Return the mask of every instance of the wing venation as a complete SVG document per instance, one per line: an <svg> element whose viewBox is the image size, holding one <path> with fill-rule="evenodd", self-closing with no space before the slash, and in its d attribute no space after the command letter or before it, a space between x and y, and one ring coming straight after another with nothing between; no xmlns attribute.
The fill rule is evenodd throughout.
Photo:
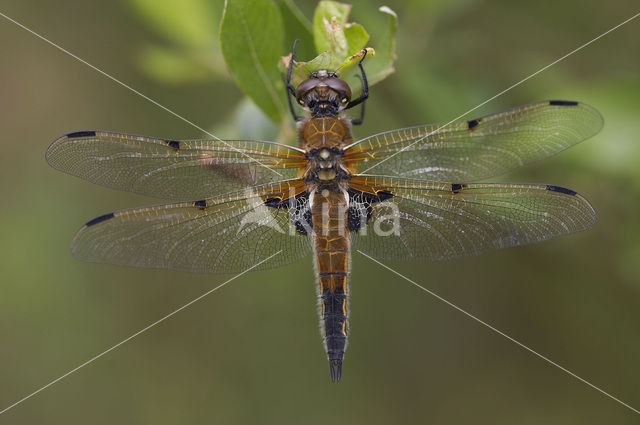
<svg viewBox="0 0 640 425"><path fill-rule="evenodd" d="M473 120L456 122L446 125L435 124L388 131L361 140L347 147L344 158L359 173L396 176L437 181L476 181L503 174L514 169L554 155L596 134L602 128L603 120L598 111L586 104L572 101L546 101L518 107Z"/></svg>
<svg viewBox="0 0 640 425"><path fill-rule="evenodd" d="M115 189L129 191L153 197L177 200L200 199L243 189L250 186L296 178L299 170L305 163L304 153L292 147L275 143L254 141L170 140L103 131L79 131L59 138L47 150L47 161L55 168L94 183Z"/></svg>
<svg viewBox="0 0 640 425"><path fill-rule="evenodd" d="M375 258L399 261L438 261L473 256L497 249L534 243L586 230L596 222L596 214L588 201L573 190L554 185L479 183L451 184L399 178L367 176L355 179L360 186L368 186L374 192L387 188L394 194L389 200L373 204L368 226L352 235L354 249L359 249Z"/></svg>
<svg viewBox="0 0 640 425"><path fill-rule="evenodd" d="M124 210L102 215L88 222L78 232L73 240L71 249L74 256L84 261L135 267L165 269L199 273L238 273L243 272L276 253L274 257L252 270L262 270L285 265L298 260L310 253L311 249L310 239L296 231L287 208L271 208L265 205L265 200L274 197L283 197L300 189L304 182L295 180L286 182L264 185L252 189L200 201L176 203Z"/></svg>

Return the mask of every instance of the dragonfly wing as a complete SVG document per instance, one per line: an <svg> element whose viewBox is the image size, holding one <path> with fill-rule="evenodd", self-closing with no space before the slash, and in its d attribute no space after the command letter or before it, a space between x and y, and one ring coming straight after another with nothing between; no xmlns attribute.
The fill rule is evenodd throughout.
<svg viewBox="0 0 640 425"><path fill-rule="evenodd" d="M155 197L178 200L201 199L264 183L284 180L297 177L299 167L305 165L304 153L288 146L269 142L247 141L193 140L182 141L153 138L120 133L97 131L83 131L66 135L56 140L49 148L46 155L49 164L55 168L94 183L115 189L129 191Z"/></svg>
<svg viewBox="0 0 640 425"><path fill-rule="evenodd" d="M311 252L310 238L301 234L292 227L289 213L286 208L275 208L264 205L268 198L282 198L292 191L304 190L304 183L299 180L260 186L250 190L209 199L117 211L94 218L85 224L74 237L71 249L75 257L84 261L136 267L166 269L198 273L238 273L246 270L272 255L278 253L271 259L252 270L261 270L285 265L300 259Z"/></svg>
<svg viewBox="0 0 640 425"><path fill-rule="evenodd" d="M446 260L476 255L497 249L534 243L588 229L596 222L596 213L586 199L572 190L558 186L534 184L449 184L388 177L360 177L353 180L355 184L360 182L359 188L370 188L371 193L383 190L394 195L387 200L371 205L371 214L368 224L357 232L352 233L353 248L379 259L402 261L431 261Z"/></svg>
<svg viewBox="0 0 640 425"><path fill-rule="evenodd" d="M568 101L546 101L518 107L473 120L456 122L444 125L437 124L393 130L366 138L351 145L345 151L345 162L352 165L358 173L397 176L437 181L475 181L503 174L514 169L554 155L596 134L603 127L603 119L597 110L583 103Z"/></svg>

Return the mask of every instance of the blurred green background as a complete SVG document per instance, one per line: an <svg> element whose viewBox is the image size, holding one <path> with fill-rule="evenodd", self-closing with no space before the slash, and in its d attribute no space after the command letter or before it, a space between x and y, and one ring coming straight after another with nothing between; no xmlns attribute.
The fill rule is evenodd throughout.
<svg viewBox="0 0 640 425"><path fill-rule="evenodd" d="M353 257L350 345L345 358L343 382L332 386L319 332L311 258L278 270L248 274L0 416L0 424L136 423L141 424L222 423L226 424L345 423L537 424L542 423L637 424L638 415L355 253ZM89 218L115 209L157 203L152 199L97 187L49 168L43 157L53 139L72 130L103 129L173 138L202 137L197 130L0 17L0 394L2 409L229 278L132 269L80 263L71 257L68 247L75 230ZM597 107L606 119L601 134L551 159L501 178L505 180L551 183L571 187L590 199L599 215L598 224L586 233L451 263L392 264L397 270L638 409L640 402L640 18L600 40L475 112L470 118L528 102L552 98L580 100ZM353 1L352 20L363 24L373 36L385 18L376 9L385 3L399 14L396 73L372 89L365 125L355 129L356 138L393 128L449 120L638 12L637 0L615 1L398 1ZM93 2L70 0L56 2L5 0L0 10L220 137L274 137L260 123L226 73L216 37L222 2L130 0ZM310 18L314 3L299 4Z"/></svg>

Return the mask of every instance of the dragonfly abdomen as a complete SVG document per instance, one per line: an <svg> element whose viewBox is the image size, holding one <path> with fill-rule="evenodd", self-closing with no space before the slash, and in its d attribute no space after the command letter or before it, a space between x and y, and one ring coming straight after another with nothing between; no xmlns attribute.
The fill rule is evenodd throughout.
<svg viewBox="0 0 640 425"><path fill-rule="evenodd" d="M347 275L340 277L341 282L332 290L327 284L321 283L320 291L321 289L320 301L322 312L321 320L324 331L324 340L331 369L332 381L336 379L334 368L337 368L337 379L340 380L342 362L347 340L347 296L346 292L347 282Z"/></svg>
<svg viewBox="0 0 640 425"><path fill-rule="evenodd" d="M347 225L348 199L345 194L337 190L322 189L312 193L312 200L311 213L312 217L315 261L318 284L319 299L321 310L321 325L325 346L330 364L332 380L340 380L343 357L347 340L347 284L350 265L350 243Z"/></svg>

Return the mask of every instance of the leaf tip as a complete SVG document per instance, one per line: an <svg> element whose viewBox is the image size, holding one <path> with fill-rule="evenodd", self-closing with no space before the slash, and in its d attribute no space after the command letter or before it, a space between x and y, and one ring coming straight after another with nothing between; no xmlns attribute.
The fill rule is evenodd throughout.
<svg viewBox="0 0 640 425"><path fill-rule="evenodd" d="M382 6L378 8L378 11L388 14L392 16L396 19L398 18L397 14L390 8L387 6Z"/></svg>

